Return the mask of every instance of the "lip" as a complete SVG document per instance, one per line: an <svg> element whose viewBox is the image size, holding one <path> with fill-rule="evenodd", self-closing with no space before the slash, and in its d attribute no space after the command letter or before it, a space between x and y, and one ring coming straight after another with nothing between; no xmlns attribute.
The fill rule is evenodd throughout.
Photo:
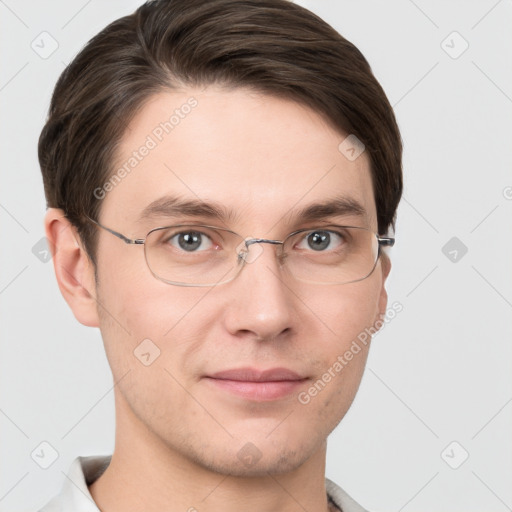
<svg viewBox="0 0 512 512"><path fill-rule="evenodd" d="M302 380L305 378L293 371L283 367L261 370L249 367L245 367L242 368L233 369L221 371L208 376L215 379L238 381L253 382L259 382L292 381Z"/></svg>
<svg viewBox="0 0 512 512"><path fill-rule="evenodd" d="M223 390L249 400L258 401L270 401L284 398L297 391L308 378L304 377L289 369L283 368L277 368L262 370L247 367L221 371L204 377L209 382L218 389Z"/></svg>

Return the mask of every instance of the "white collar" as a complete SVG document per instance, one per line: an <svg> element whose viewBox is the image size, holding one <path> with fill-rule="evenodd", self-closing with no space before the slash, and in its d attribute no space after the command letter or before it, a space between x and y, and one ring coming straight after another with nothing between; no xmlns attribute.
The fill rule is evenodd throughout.
<svg viewBox="0 0 512 512"><path fill-rule="evenodd" d="M74 512L100 512L90 493L88 487L103 473L110 463L111 455L105 456L79 456L72 462L61 489L60 493L47 503L39 512L62 512L70 510ZM326 478L326 490L328 495L339 509L343 512L367 512L350 497L346 492L333 482Z"/></svg>

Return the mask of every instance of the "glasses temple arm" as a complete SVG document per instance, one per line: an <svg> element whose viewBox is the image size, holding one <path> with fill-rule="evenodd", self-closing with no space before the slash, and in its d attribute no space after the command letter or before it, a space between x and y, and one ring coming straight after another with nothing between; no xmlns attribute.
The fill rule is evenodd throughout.
<svg viewBox="0 0 512 512"><path fill-rule="evenodd" d="M128 244L138 244L136 245L144 244L145 240L143 239L131 239L118 232L107 227L101 224L93 219L89 217L88 218L89 220L96 225L101 228L107 231L113 235L120 239L124 242Z"/></svg>
<svg viewBox="0 0 512 512"><path fill-rule="evenodd" d="M380 246L385 246L390 247L394 246L395 242L395 238L389 237L383 237L377 236L378 241Z"/></svg>

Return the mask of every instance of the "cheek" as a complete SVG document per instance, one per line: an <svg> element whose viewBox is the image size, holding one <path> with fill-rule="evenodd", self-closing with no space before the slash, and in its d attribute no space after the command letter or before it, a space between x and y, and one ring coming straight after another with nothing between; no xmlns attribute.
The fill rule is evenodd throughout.
<svg viewBox="0 0 512 512"><path fill-rule="evenodd" d="M314 350L310 349L316 373L316 377L311 387L305 390L304 401L313 400L319 417L333 425L345 414L353 400L363 374L371 342L370 329L378 318L380 289L378 272L376 275L360 282L331 288L322 293L304 296L304 301L311 313L311 339L320 339L322 343L315 344Z"/></svg>
<svg viewBox="0 0 512 512"><path fill-rule="evenodd" d="M156 327L162 325L158 320L161 311L154 305L163 304L161 298L156 299L153 288L155 280L147 268L142 247L109 244L108 239L100 254L109 256L98 260L98 282L97 291L98 307L100 315L100 327L109 361L114 372L119 372L133 366L134 360L134 350L143 340L148 339L156 341L158 331Z"/></svg>
<svg viewBox="0 0 512 512"><path fill-rule="evenodd" d="M129 333L132 338L161 337L162 333L171 328L173 322L186 304L180 295L180 289L166 284L156 279L149 270L145 261L143 246L120 246L106 243L102 251L102 255L109 254L109 257L98 262L98 298L104 309L124 332L123 338Z"/></svg>
<svg viewBox="0 0 512 512"><path fill-rule="evenodd" d="M99 285L97 289L101 323L101 330L109 360L113 370L118 374L131 368L138 368L140 363L136 358L138 352L158 354L157 365L170 368L179 367L184 358L199 349L202 340L206 339L207 335L215 316L214 305L211 301L203 300L209 289L172 286L156 279L148 270L142 254L140 259L135 257L121 265L108 265L98 266Z"/></svg>
<svg viewBox="0 0 512 512"><path fill-rule="evenodd" d="M341 348L374 324L379 314L379 301L381 289L378 272L364 280L359 282L337 286L327 286L318 293L312 294L305 291L301 295L305 305L310 312L313 323L330 335L329 339L335 339L333 348L337 346Z"/></svg>
<svg viewBox="0 0 512 512"><path fill-rule="evenodd" d="M157 280L149 273L137 269L120 266L99 272L98 301L101 305L100 326L106 353L115 380L120 381L119 390L136 413L145 418L153 417L155 422L161 416L162 421L172 415L171 405L184 409L188 403L187 395L181 392L180 386L173 376L180 382L184 381L181 371L185 362L206 337L209 322L201 300L206 291L200 288L192 289L171 286ZM197 317L197 311L201 312L201 321ZM196 414L195 409L190 412Z"/></svg>

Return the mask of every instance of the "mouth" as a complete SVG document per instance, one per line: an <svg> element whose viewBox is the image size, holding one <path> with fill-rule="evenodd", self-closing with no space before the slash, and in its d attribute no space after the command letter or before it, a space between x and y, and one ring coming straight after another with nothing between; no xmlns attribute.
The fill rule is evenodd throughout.
<svg viewBox="0 0 512 512"><path fill-rule="evenodd" d="M219 372L202 377L209 383L217 389L227 392L252 401L271 401L284 398L296 392L308 379L291 370L284 368L276 368L264 370L260 370L252 368L239 368Z"/></svg>

